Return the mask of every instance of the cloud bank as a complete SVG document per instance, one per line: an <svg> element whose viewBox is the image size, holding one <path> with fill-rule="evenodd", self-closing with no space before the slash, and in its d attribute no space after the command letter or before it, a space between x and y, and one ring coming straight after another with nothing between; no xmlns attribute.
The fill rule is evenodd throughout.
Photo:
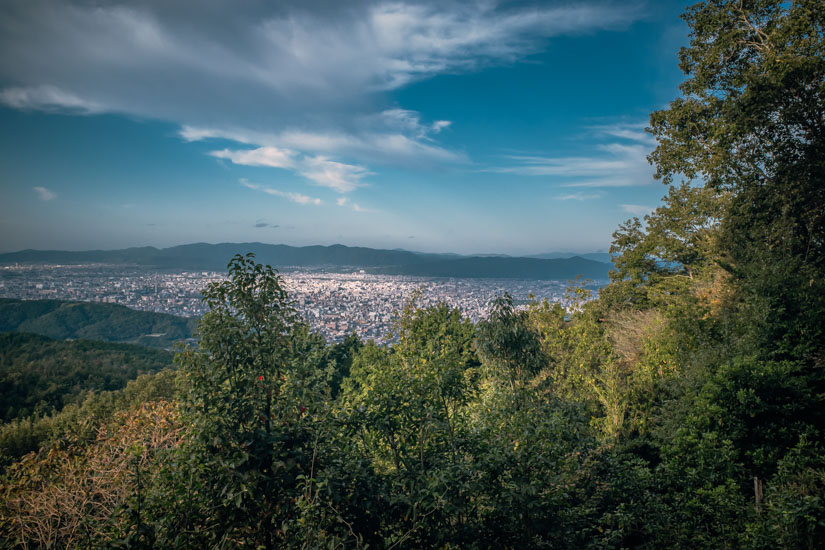
<svg viewBox="0 0 825 550"><path fill-rule="evenodd" d="M617 125L595 127L590 130L595 135L610 142L595 145L591 156L575 157L534 156L518 155L508 157L512 164L494 169L494 171L529 176L540 176L551 177L562 186L569 187L602 188L646 185L653 182L654 168L647 162L647 156L655 146L655 139L644 131L645 124L615 124ZM563 198L581 200L585 195L569 194Z"/></svg>
<svg viewBox="0 0 825 550"><path fill-rule="evenodd" d="M361 185L372 164L416 166L466 161L464 155L439 145L438 136L450 128L450 120L423 120L419 113L391 104L388 92L440 74L473 71L492 64L511 63L541 49L549 37L624 28L641 16L638 6L626 2L498 3L493 1L463 2L362 2L186 0L172 2L157 0L99 2L35 0L6 0L0 7L0 102L12 108L91 115L112 112L175 122L188 142L210 139L229 140L252 147L218 149L211 154L235 163L290 170L319 185L346 193ZM558 163L523 161L525 171L546 171Z"/></svg>

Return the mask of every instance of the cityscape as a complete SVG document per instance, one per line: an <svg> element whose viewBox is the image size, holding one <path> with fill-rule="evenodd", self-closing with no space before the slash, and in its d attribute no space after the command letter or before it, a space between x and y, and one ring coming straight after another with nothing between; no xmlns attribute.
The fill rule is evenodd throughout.
<svg viewBox="0 0 825 550"><path fill-rule="evenodd" d="M433 278L368 274L361 271L349 273L334 273L307 270L282 272L286 288L296 307L312 328L330 341L337 342L354 333L364 340L385 341L391 334L393 319L409 300L415 296L417 307L427 307L442 302L460 309L464 316L475 322L485 317L495 297L504 293L510 294L516 303L523 306L531 298L561 303L567 309L573 305L564 296L572 281L551 281L499 279ZM17 264L0 267L0 297L31 300L50 299L115 303L139 310L159 312L186 317L200 316L208 310L201 300L201 291L208 283L223 280L226 274L210 271L159 271L133 266L95 264L69 265ZM591 281L593 287L604 285L607 281Z"/></svg>

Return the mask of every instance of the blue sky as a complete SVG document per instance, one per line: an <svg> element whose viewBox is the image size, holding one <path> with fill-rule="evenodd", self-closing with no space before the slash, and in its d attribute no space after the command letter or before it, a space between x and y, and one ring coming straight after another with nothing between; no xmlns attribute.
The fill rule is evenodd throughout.
<svg viewBox="0 0 825 550"><path fill-rule="evenodd" d="M687 41L682 2L607 2L270 2L214 0L105 3L7 0L0 9L0 250L114 248L199 242L255 241L300 245L333 243L439 252L532 254L559 250L584 252L607 249L618 223L655 208L666 191L644 159L656 144L644 132L649 113L678 96L677 50Z"/></svg>

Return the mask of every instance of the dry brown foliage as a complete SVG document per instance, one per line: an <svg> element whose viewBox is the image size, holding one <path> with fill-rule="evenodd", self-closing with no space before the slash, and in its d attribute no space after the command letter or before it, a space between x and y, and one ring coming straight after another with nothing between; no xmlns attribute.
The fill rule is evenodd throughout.
<svg viewBox="0 0 825 550"><path fill-rule="evenodd" d="M53 448L28 455L9 470L7 481L0 490L0 535L8 541L15 541L18 548L69 548L79 546L90 547L97 534L96 530L109 519L135 488L133 472L138 468L148 472L157 451L176 446L181 439L181 429L175 406L168 402L153 402L117 415L112 421L99 428L96 440L88 445L68 445L65 449Z"/></svg>
<svg viewBox="0 0 825 550"><path fill-rule="evenodd" d="M628 310L612 313L608 316L608 337L611 343L614 354L626 365L632 365L636 363L644 351L646 341L659 335L665 324L663 314L653 309L642 311Z"/></svg>

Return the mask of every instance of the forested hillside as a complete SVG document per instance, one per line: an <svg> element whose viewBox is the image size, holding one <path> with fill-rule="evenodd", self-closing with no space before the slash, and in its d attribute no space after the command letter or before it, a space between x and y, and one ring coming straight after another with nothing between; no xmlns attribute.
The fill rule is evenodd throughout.
<svg viewBox="0 0 825 550"><path fill-rule="evenodd" d="M0 334L0 401L4 404L0 412L0 422L5 422L21 417L26 417L38 411L42 413L54 409L61 410L66 404L82 400L89 391L109 391L123 388L129 380L135 379L140 374L153 373L172 366L172 353L164 351L149 349L139 346L81 340L71 341L59 341L38 335L23 333Z"/></svg>
<svg viewBox="0 0 825 550"><path fill-rule="evenodd" d="M594 299L582 285L569 289L574 308L537 301L520 310L507 295L498 297L488 318L475 325L445 304L422 309L412 299L395 324L396 342L388 348L351 339L334 347L312 332L291 306L278 274L249 255L233 258L227 280L209 285L203 293L210 310L199 323L200 344L177 354L177 392L173 398L149 392L145 401L92 417L81 437L71 437L74 424L8 469L0 492L0 539L5 547L262 548L551 548L814 549L825 540L825 110L825 11L820 0L709 1L687 9L692 42L680 54L683 96L650 117L658 145L650 157L667 189L664 205L646 218L629 220L614 233L612 282Z"/></svg>
<svg viewBox="0 0 825 550"><path fill-rule="evenodd" d="M127 381L122 389L107 391L88 391L78 395L59 411L47 410L24 417L20 417L0 425L0 473L29 453L36 451L46 454L57 449L70 450L62 456L67 459L74 457L73 453L106 432L101 430L104 426L108 428L113 416L148 402L159 400L171 400L175 394L175 370L165 369L153 374L141 374L135 379ZM35 507L27 511L33 515L41 512ZM39 458L33 454L28 460L36 462ZM49 521L56 519L52 516Z"/></svg>
<svg viewBox="0 0 825 550"><path fill-rule="evenodd" d="M178 317L167 314L134 310L117 304L82 302L72 302L56 300L30 300L0 299L0 332L12 331L34 333L57 339L75 338L137 344L156 348L167 349L172 347L174 343L192 337L197 320Z"/></svg>

